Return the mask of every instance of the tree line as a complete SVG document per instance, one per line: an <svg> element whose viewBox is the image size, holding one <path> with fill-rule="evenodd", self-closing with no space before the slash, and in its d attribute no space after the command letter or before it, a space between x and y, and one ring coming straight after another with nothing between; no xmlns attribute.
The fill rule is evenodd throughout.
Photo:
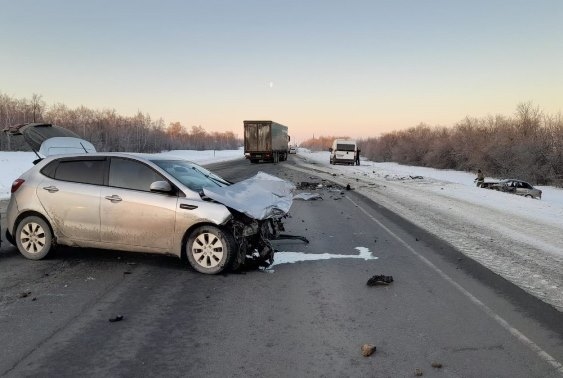
<svg viewBox="0 0 563 378"><path fill-rule="evenodd" d="M468 117L458 122L452 127L433 127L423 124L404 130L390 132L358 141L362 156L376 162L393 162L410 165L475 172L480 169L490 177L523 179L533 184L563 186L563 118L561 114L552 115L546 114L537 106L530 103L522 103L517 106L514 115L508 117L500 115L477 118ZM327 150L331 145L334 137L323 137L305 142L301 146L317 150Z"/></svg>
<svg viewBox="0 0 563 378"><path fill-rule="evenodd" d="M75 108L70 108L63 104L56 104L48 107L41 96L34 94L31 99L23 98L16 98L0 93L0 129L14 125L32 122L42 122L54 124L71 130L94 145L98 151L121 151L151 153L179 149L187 150L236 149L242 145L242 141L232 131L222 132L207 132L202 126L193 126L188 130L178 122L173 122L166 125L162 119L153 120L150 115L139 112L133 116L124 116L119 114L113 109L96 110L83 106ZM4 151L29 150L22 138L16 138L10 137L4 133L0 133L0 150Z"/></svg>

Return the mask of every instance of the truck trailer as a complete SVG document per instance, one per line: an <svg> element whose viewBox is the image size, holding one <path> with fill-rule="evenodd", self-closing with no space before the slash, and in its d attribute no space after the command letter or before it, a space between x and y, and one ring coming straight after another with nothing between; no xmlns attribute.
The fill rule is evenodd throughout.
<svg viewBox="0 0 563 378"><path fill-rule="evenodd" d="M253 121L251 120L244 120L244 150L245 156L252 163L256 163L260 161L268 161L276 163L287 160L288 152L288 144L290 140L288 133L288 127L272 121L266 120Z"/></svg>

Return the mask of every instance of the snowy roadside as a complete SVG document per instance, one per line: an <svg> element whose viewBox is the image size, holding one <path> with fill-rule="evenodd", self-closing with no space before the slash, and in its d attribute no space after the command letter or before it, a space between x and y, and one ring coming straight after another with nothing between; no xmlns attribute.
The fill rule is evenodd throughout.
<svg viewBox="0 0 563 378"><path fill-rule="evenodd" d="M478 188L473 184L474 175L470 173L399 165L394 163L376 163L362 160L362 166L330 166L328 152L309 152L301 148L297 155L305 160L300 165L326 173L330 178L344 185L350 183L357 191L446 241L468 256L542 300L563 312L563 220L563 190L549 187L540 187L543 192L542 200L535 200L500 192Z"/></svg>

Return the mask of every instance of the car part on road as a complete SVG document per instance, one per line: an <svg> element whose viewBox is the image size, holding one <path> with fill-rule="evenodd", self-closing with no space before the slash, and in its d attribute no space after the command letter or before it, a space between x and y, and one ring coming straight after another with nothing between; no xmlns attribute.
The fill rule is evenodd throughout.
<svg viewBox="0 0 563 378"><path fill-rule="evenodd" d="M268 236L270 240L300 240L308 244L309 240L302 236L291 235L285 234L279 234L278 231L285 231L283 224L280 218L276 218L274 219L270 219L272 233Z"/></svg>
<svg viewBox="0 0 563 378"><path fill-rule="evenodd" d="M393 283L393 278L392 276L378 275L374 275L367 281L367 285L369 286L384 285L389 285L392 281Z"/></svg>
<svg viewBox="0 0 563 378"><path fill-rule="evenodd" d="M294 201L296 199L306 200L304 201L323 199L321 195L317 193L299 193L293 197Z"/></svg>
<svg viewBox="0 0 563 378"><path fill-rule="evenodd" d="M266 220L259 221L251 218L243 214L231 209L235 215L232 222L232 228L234 237L238 247L238 253L233 262L231 268L233 271L240 270L248 270L260 268L266 268L273 264L275 251L270 240L292 239L310 243L306 237L283 234L279 233L285 231L281 217L270 218Z"/></svg>

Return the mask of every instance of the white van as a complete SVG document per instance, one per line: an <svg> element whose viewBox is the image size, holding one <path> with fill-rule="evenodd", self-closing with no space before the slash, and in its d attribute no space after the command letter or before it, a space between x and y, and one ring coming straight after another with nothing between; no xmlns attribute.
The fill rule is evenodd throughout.
<svg viewBox="0 0 563 378"><path fill-rule="evenodd" d="M340 139L334 139L332 146L329 150L331 152L330 157L330 164L335 164L340 163L345 164L354 165L357 148L356 140Z"/></svg>

